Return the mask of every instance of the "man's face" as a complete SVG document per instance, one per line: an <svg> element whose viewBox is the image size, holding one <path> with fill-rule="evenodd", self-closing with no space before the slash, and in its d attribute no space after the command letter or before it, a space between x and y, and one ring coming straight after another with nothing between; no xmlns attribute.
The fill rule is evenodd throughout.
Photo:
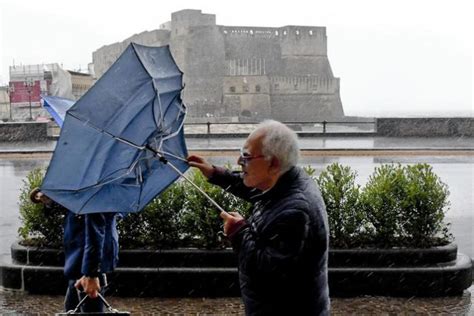
<svg viewBox="0 0 474 316"><path fill-rule="evenodd" d="M242 167L243 176L243 183L248 187L257 188L263 191L271 187L272 179L270 175L271 165L271 159L267 158L262 155L262 134L257 134L255 135L250 135L246 141L242 149L241 155L238 160L238 164Z"/></svg>
<svg viewBox="0 0 474 316"><path fill-rule="evenodd" d="M51 200L45 195L41 192L37 192L35 195L35 199L40 202L46 205L50 204L51 202Z"/></svg>

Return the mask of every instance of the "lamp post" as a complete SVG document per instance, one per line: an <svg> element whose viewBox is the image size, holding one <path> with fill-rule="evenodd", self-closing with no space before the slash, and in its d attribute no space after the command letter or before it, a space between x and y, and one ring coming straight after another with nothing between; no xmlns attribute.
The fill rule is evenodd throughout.
<svg viewBox="0 0 474 316"><path fill-rule="evenodd" d="M12 95L15 91L15 89L14 85L10 85L7 87L7 91L9 96L9 121L12 121L12 104L11 99L12 101Z"/></svg>
<svg viewBox="0 0 474 316"><path fill-rule="evenodd" d="M31 98L31 94L34 84L33 80L30 78L25 78L24 85L27 90L29 98L29 120L31 121L33 120L32 115L32 109Z"/></svg>

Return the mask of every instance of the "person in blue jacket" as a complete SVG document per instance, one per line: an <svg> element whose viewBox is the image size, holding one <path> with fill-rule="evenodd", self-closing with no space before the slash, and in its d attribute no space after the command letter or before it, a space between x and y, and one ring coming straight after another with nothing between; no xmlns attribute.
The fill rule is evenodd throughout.
<svg viewBox="0 0 474 316"><path fill-rule="evenodd" d="M103 288L107 285L106 274L114 270L118 262L118 250L119 250L116 213L101 213L76 215L51 199L41 192L39 188L34 188L30 194L30 198L33 203L42 203L49 212L61 212L65 213L64 230L64 248L65 258L64 273L68 281L68 285L65 298L65 311L73 310L85 295L89 296L82 307L82 312L104 312L103 302L98 297L98 293L103 293Z"/></svg>

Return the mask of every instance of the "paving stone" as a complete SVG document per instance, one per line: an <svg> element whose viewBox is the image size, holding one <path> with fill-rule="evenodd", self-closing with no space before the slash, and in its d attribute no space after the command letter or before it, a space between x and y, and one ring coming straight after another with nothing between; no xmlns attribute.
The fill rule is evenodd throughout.
<svg viewBox="0 0 474 316"><path fill-rule="evenodd" d="M435 298L415 298L375 297L367 296L352 298L335 298L331 299L332 309L332 315L380 315L384 316L415 315L474 315L474 285L467 290L460 296ZM240 298L140 298L109 297L108 300L115 309L130 311L133 316L158 315L180 316L213 315L244 315L244 309ZM5 290L0 290L0 315L14 315L19 316L50 315L63 309L63 296L29 295L21 292Z"/></svg>

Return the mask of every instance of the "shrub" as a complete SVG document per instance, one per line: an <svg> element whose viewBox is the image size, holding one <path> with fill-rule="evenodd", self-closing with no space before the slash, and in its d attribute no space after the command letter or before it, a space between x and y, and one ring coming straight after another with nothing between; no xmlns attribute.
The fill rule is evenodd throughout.
<svg viewBox="0 0 474 316"><path fill-rule="evenodd" d="M336 163L328 166L317 178L315 169L310 167L303 168L318 183L327 208L330 232L330 242L332 247L368 247L372 246L391 247L397 246L426 247L445 244L453 240L448 231L449 224L444 223L445 212L449 206L448 198L449 192L447 187L426 163L411 166L389 165L382 165L376 168L363 189L355 184L357 173L348 168ZM127 215L119 224L120 241L122 248L150 247L155 248L170 248L182 246L191 246L209 248L222 248L230 245L220 234L223 225L218 211L194 186L183 180L176 182L148 205L142 212ZM41 205L31 203L28 196L31 189L41 185L44 174L43 169L33 169L23 182L20 197L20 213L22 225L19 229L19 236L30 244L58 247L62 244L63 234L63 212L50 212ZM187 175L212 198L227 211L235 211L247 218L250 208L250 204L239 199L208 182L200 172L191 172Z"/></svg>
<svg viewBox="0 0 474 316"><path fill-rule="evenodd" d="M175 248L182 245L183 233L183 229L181 219L185 206L187 200L185 196L185 187L183 181L179 181L170 186L170 187L148 205L144 211L144 220L147 225L146 230L149 237L148 244L153 246L156 248Z"/></svg>
<svg viewBox="0 0 474 316"><path fill-rule="evenodd" d="M150 247L162 249L178 247L182 244L182 231L180 219L184 206L186 200L184 196L184 185L180 182L176 182L169 187L158 197L154 199L140 212L125 215L118 225L120 240L120 244L122 248L133 248Z"/></svg>
<svg viewBox="0 0 474 316"><path fill-rule="evenodd" d="M345 167L337 163L334 163L326 167L316 180L320 188L326 207L330 231L330 246L346 248L353 246L360 246L366 237L366 231L367 219L359 204L360 186L355 184L357 173L347 166Z"/></svg>
<svg viewBox="0 0 474 316"><path fill-rule="evenodd" d="M365 187L361 195L361 203L373 228L372 243L378 246L387 247L399 246L416 247L427 247L448 244L452 239L452 235L448 231L449 224L444 224L444 217L449 205L448 197L449 193L446 185L432 172L432 168L426 164L417 164L404 166L387 164L376 168Z"/></svg>
<svg viewBox="0 0 474 316"><path fill-rule="evenodd" d="M215 206L196 189L190 183L184 183L186 194L186 207L182 217L183 225L183 230L188 241L194 246L208 248L220 248L229 246L227 240L221 235L223 223ZM229 212L233 211L238 212L245 217L248 216L248 212L250 208L249 204L216 186L210 184L200 172L193 172L190 178L195 184L201 188L215 201L225 210Z"/></svg>
<svg viewBox="0 0 474 316"><path fill-rule="evenodd" d="M20 236L23 240L27 240L31 243L29 244L51 246L56 247L62 244L63 240L63 230L64 213L53 209L50 210L46 208L41 204L34 204L30 201L29 194L33 188L41 186L44 175L44 169L38 168L31 171L23 181L23 185L20 192L19 202L21 226L18 230Z"/></svg>
<svg viewBox="0 0 474 316"><path fill-rule="evenodd" d="M402 209L402 202L404 194L404 188L406 185L406 179L404 175L403 168L399 165L386 164L375 168L374 173L370 176L368 181L361 194L361 205L369 220L372 233L372 242L378 246L386 247L400 244L403 230L401 224L404 219Z"/></svg>
<svg viewBox="0 0 474 316"><path fill-rule="evenodd" d="M449 200L448 202L449 191L447 185L443 183L437 175L433 173L432 167L427 164L418 164L410 166L409 165L404 168L406 179L405 192L402 204L403 211L403 217L407 219L404 223L404 231L408 240L421 247L428 247L433 245L446 243L452 240L452 236L448 230L449 224L444 223L445 212L449 209Z"/></svg>

